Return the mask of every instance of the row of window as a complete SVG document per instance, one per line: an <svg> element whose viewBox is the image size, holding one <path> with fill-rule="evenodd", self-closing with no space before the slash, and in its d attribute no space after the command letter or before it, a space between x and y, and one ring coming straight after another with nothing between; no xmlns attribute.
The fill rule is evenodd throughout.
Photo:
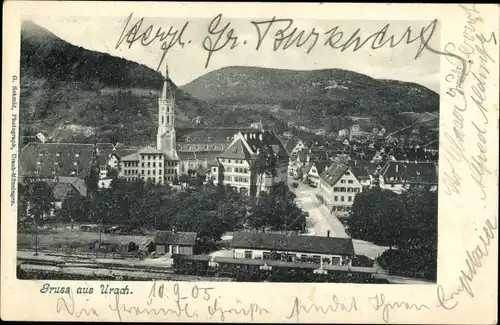
<svg viewBox="0 0 500 325"><path fill-rule="evenodd" d="M204 144L206 145L186 145L180 146L180 149L183 150L224 150L224 145L219 145L211 144L213 145L208 145Z"/></svg>
<svg viewBox="0 0 500 325"><path fill-rule="evenodd" d="M236 168L226 167L225 170L227 172L242 173L246 174L248 173L248 169L246 168L242 168L234 167Z"/></svg>
<svg viewBox="0 0 500 325"><path fill-rule="evenodd" d="M352 192L357 193L359 192L359 188L355 188L347 187L348 188L342 187L334 187L333 190L335 192Z"/></svg>
<svg viewBox="0 0 500 325"><path fill-rule="evenodd" d="M124 161L123 164L124 162L124 167L137 167L139 166L139 162L135 161Z"/></svg>
<svg viewBox="0 0 500 325"><path fill-rule="evenodd" d="M125 179L129 181L137 179L141 179L145 181L161 182L162 178L161 176L159 177L147 177L143 176L141 177L137 176L139 177L126 177ZM173 177L167 176L163 178L166 181L173 181Z"/></svg>
<svg viewBox="0 0 500 325"><path fill-rule="evenodd" d="M143 155L148 157L147 160L152 160L150 159L156 160L157 158L161 160L162 156L152 155Z"/></svg>
<svg viewBox="0 0 500 325"><path fill-rule="evenodd" d="M246 177L240 177L236 176L234 177L227 177L228 182L229 181L233 180L231 181L242 183L248 183L248 178Z"/></svg>
<svg viewBox="0 0 500 325"><path fill-rule="evenodd" d="M348 196L347 199L348 202L352 202L353 201L353 197L352 196ZM343 202L345 201L345 197L344 196L340 196L340 201ZM334 201L337 202L338 200L338 196L334 196Z"/></svg>
<svg viewBox="0 0 500 325"><path fill-rule="evenodd" d="M228 160L224 159L221 159L222 164L223 163L228 162L226 163L242 164L245 162L242 160L236 160L226 159Z"/></svg>
<svg viewBox="0 0 500 325"><path fill-rule="evenodd" d="M332 211L344 212L348 212L351 211L351 207L349 206L334 206L332 209Z"/></svg>
<svg viewBox="0 0 500 325"><path fill-rule="evenodd" d="M354 183L353 180L348 180L347 183L349 184L353 184ZM346 180L341 180L340 183L345 184L346 182Z"/></svg>
<svg viewBox="0 0 500 325"><path fill-rule="evenodd" d="M151 162L153 163L148 162L147 161L147 165L145 165L146 163L142 162L141 165L142 168L145 168L147 166L147 167L151 167L156 168L156 162ZM160 168L162 167L162 163L160 162L158 162L158 167Z"/></svg>
<svg viewBox="0 0 500 325"><path fill-rule="evenodd" d="M300 260L302 261L306 261L307 259L311 258L314 263L320 264L322 258L325 263L326 262L330 263L333 265L340 265L341 263L340 257L336 256L333 256L332 259L326 258L328 257L323 257L323 258L319 255L314 255L311 257L309 255L305 254L301 254L300 256ZM263 260L269 260L273 257L271 252L263 252ZM244 253L245 259L253 259L253 252L251 251L245 251ZM288 261L292 262L293 260L293 256L295 255L288 255L289 259Z"/></svg>

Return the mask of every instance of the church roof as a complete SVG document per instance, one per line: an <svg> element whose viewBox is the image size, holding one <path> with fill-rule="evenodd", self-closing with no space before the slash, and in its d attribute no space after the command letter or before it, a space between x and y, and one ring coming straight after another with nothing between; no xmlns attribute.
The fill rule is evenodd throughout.
<svg viewBox="0 0 500 325"><path fill-rule="evenodd" d="M210 161L214 161L221 154L220 152L208 151L185 152L178 151L178 156L180 160L187 160Z"/></svg>
<svg viewBox="0 0 500 325"><path fill-rule="evenodd" d="M181 144L186 143L207 143L211 142L218 143L230 143L234 137L238 132L251 129L245 128L236 127L218 128L211 128L201 127L199 128L176 128L176 136L177 143Z"/></svg>
<svg viewBox="0 0 500 325"><path fill-rule="evenodd" d="M146 146L138 151L138 154L163 154L163 152L159 150L158 149L151 146Z"/></svg>
<svg viewBox="0 0 500 325"><path fill-rule="evenodd" d="M251 158L251 154L250 153L243 143L241 139L239 139L234 143L223 153L218 156L222 158L238 159L242 159L247 160Z"/></svg>

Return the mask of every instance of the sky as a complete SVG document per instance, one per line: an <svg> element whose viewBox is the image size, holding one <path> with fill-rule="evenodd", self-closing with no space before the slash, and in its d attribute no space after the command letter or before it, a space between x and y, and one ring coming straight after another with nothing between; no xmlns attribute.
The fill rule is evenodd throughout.
<svg viewBox="0 0 500 325"><path fill-rule="evenodd" d="M381 79L392 79L413 82L423 85L439 93L439 57L426 50L415 60L419 41L409 44L404 42L392 48L387 45L374 50L370 46L371 42L354 52L351 48L343 51L324 45L330 34L324 34L333 28L343 32L342 42L347 41L354 32L359 29L358 35L363 39L382 29L388 22L384 21L324 20L304 20L294 21L291 29L298 28L296 35L302 30L306 30L303 39L314 29L319 35L318 40L311 51L306 53L313 40L312 36L303 46L298 48L293 45L286 49L273 50L273 46L276 33L286 26L287 22L276 22L269 28L269 32L263 37L268 24L264 23L255 25L250 21L263 22L273 17L258 17L253 20L233 19L222 17L218 25L212 24L213 33L208 32L213 19L197 18L188 20L144 17L142 24L138 29L137 37L152 25L151 40L159 28L164 31L180 31L187 21L187 26L181 36L185 47L173 46L167 53L170 77L177 85L182 86L210 71L229 66L254 66L298 70L308 70L334 68L350 70ZM91 50L107 53L143 64L156 70L163 56L162 41L157 39L146 45L142 45L140 39L129 46L125 36L143 16L132 15L127 23L128 17L43 17L27 17L69 43ZM409 28L414 39L429 22L415 21L391 21L387 31L387 37L394 35L395 40L399 40ZM207 67L205 67L209 53L203 46L205 38L209 36L213 46L220 35L222 40L216 46L221 46L227 40L230 29L233 29L232 35L238 37L239 45L230 50L231 40L220 50L212 53ZM428 44L435 48L439 48L439 24ZM259 30L261 34L262 41L260 48L256 50L259 39ZM125 40L117 47L121 37ZM223 30L220 34L214 33Z"/></svg>

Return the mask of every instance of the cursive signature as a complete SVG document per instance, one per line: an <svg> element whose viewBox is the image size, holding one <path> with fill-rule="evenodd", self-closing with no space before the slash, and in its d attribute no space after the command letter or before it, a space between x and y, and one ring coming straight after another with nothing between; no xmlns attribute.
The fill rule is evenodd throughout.
<svg viewBox="0 0 500 325"><path fill-rule="evenodd" d="M290 314L285 318L290 319L294 318L298 323L300 315L303 312L307 314L311 312L321 313L325 315L329 313L340 312L346 312L359 311L356 304L356 300L353 296L350 300L350 303L346 304L339 301L336 295L332 295L332 302L328 305L324 306L313 304L309 305L308 307L302 304L301 303L298 297L295 297L292 308Z"/></svg>
<svg viewBox="0 0 500 325"><path fill-rule="evenodd" d="M138 42L143 46L148 46L156 42L160 42L161 44L162 55L157 70L159 70L162 65L168 51L172 48L176 46L184 47L186 43L183 39L183 35L190 22L185 22L183 26L180 30L170 26L168 30L150 25L142 31L141 28L145 18L141 18L131 26L129 26L134 13L131 13L127 18L120 36L116 45L115 44L115 49L119 48L124 41L127 44L129 49L134 44Z"/></svg>
<svg viewBox="0 0 500 325"><path fill-rule="evenodd" d="M397 308L407 310L413 309L419 311L423 309L430 309L427 305L422 304L418 305L414 303L409 303L404 301L394 302L386 302L385 294L381 293L369 298L369 300L374 300L375 302L373 306L374 310L382 310L382 317L385 322L389 322L390 318L390 311Z"/></svg>
<svg viewBox="0 0 500 325"><path fill-rule="evenodd" d="M464 290L470 297L474 297L474 293L471 284L478 271L482 266L482 259L489 255L489 247L494 239L495 237L495 231L498 227L497 222L497 216L495 213L493 220L489 219L485 221L485 226L483 227L484 237L482 235L478 236L483 246L477 245L473 250L469 250L466 252L467 256L465 262L467 266L467 270L462 269L460 273L459 280L460 285L455 291L450 294L446 293L442 285L437 285L437 297L438 301L437 306L448 310L453 309L458 305L458 301L455 300Z"/></svg>

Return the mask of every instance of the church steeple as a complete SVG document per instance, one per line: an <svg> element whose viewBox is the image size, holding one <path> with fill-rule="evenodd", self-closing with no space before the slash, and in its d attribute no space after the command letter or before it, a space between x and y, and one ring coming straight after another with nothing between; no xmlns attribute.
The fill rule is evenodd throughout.
<svg viewBox="0 0 500 325"><path fill-rule="evenodd" d="M158 121L157 144L157 149L165 153L170 156L175 157L177 156L176 149L175 129L174 125L175 119L175 100L173 96L173 91L169 89L168 84L169 80L168 63L165 63L164 80L162 90L158 102Z"/></svg>
<svg viewBox="0 0 500 325"><path fill-rule="evenodd" d="M161 95L161 99L163 100L167 100L168 94L168 83L169 77L168 66L168 62L166 62L164 74L164 80Z"/></svg>

